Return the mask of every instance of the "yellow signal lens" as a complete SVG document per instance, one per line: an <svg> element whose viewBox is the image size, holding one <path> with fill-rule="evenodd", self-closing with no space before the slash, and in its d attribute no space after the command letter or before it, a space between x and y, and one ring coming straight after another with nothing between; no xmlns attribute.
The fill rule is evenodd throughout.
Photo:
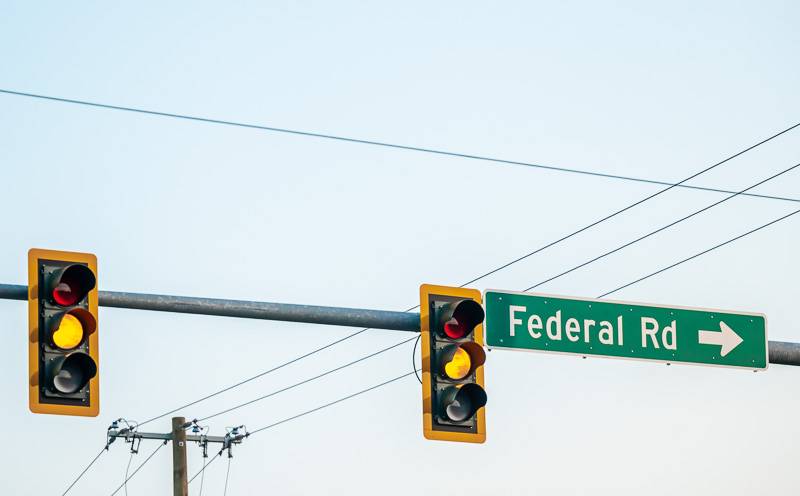
<svg viewBox="0 0 800 496"><path fill-rule="evenodd" d="M84 331L83 326L78 318L70 314L66 314L61 321L59 326L52 336L53 343L58 347L64 349L72 349L79 345L83 339L84 335Z"/></svg>
<svg viewBox="0 0 800 496"><path fill-rule="evenodd" d="M461 380L469 374L472 365L470 356L465 350L458 346L450 361L445 364L445 373L448 378L455 380Z"/></svg>

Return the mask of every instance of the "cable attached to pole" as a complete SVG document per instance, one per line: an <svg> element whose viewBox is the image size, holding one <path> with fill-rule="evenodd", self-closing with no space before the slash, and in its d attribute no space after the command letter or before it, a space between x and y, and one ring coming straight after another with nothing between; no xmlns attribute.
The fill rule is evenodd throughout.
<svg viewBox="0 0 800 496"><path fill-rule="evenodd" d="M604 293L596 298L602 298L616 292L633 285L685 263L731 243L786 219L800 213L800 209L798 209L751 230L737 236L679 261L626 284Z"/></svg>
<svg viewBox="0 0 800 496"><path fill-rule="evenodd" d="M171 414L211 398L269 374L317 353L357 336L362 333L370 329L365 328L336 340L274 367L231 385L198 399L151 418L141 423L143 425Z"/></svg>
<svg viewBox="0 0 800 496"><path fill-rule="evenodd" d="M312 409L276 422L249 432L247 435L248 437L263 431L304 416L329 407L355 397L374 390L387 385L414 374L416 372L407 372L384 382L359 391Z"/></svg>
<svg viewBox="0 0 800 496"><path fill-rule="evenodd" d="M670 184L666 187L610 214L524 255L480 275L459 286L464 287L480 280L569 239L656 197L738 157L798 127L800 123L797 123L774 134L727 157L698 172L691 175L676 183ZM249 378L142 422L141 426L145 424L206 400L278 370L357 336L371 329L364 328L349 335L331 342L325 345ZM140 112L140 110L116 107L22 93L4 91L7 93L68 102L86 104L102 107L114 108L120 110L128 110ZM416 309L420 305L416 305L405 310L407 312ZM156 113L154 114L176 117L182 117L170 114ZM200 119L210 121L214 120Z"/></svg>
<svg viewBox="0 0 800 496"><path fill-rule="evenodd" d="M232 457L230 456L229 455L228 460L226 474L223 496L226 496L229 479L231 461Z"/></svg>
<svg viewBox="0 0 800 496"><path fill-rule="evenodd" d="M221 449L219 452L203 465L201 469L193 476L189 479L188 484L192 484L191 483L198 475L202 474L211 463L221 456L221 455L223 451Z"/></svg>
<svg viewBox="0 0 800 496"><path fill-rule="evenodd" d="M72 488L94 464L104 452L108 451L109 444L108 442L92 460L66 489L62 494L62 496L65 496Z"/></svg>
<svg viewBox="0 0 800 496"><path fill-rule="evenodd" d="M110 496L114 496L118 492L126 485L128 481L134 477L144 465L148 463L153 456L165 445L167 444L168 440L164 440L163 442L159 444L156 448L136 469L123 483L112 492Z"/></svg>
<svg viewBox="0 0 800 496"><path fill-rule="evenodd" d="M583 267L587 266L608 256L644 240L652 236L711 209L746 192L793 170L800 166L800 162L760 181L731 195L719 200L691 213L637 238L621 245L613 249L551 277L546 279L523 290L526 292L536 288L570 273Z"/></svg>
<svg viewBox="0 0 800 496"><path fill-rule="evenodd" d="M313 381L371 358L391 350L418 338L416 336L411 338L404 340L372 353L364 356L335 368L291 385L269 393L248 401L207 416L197 420L199 421L205 421L209 419L235 410L281 393Z"/></svg>
<svg viewBox="0 0 800 496"><path fill-rule="evenodd" d="M285 128L211 118L114 105L3 89L0 89L0 93L37 99L128 112L221 125L238 127L330 140L410 151L508 165L528 167L557 172L563 172L612 179L659 185L671 185L668 182L635 177L540 164L451 151L341 136ZM676 185L684 188L721 193L733 193L723 189L680 184ZM785 201L800 202L800 199L753 194L749 196ZM800 126L800 122L786 130Z"/></svg>

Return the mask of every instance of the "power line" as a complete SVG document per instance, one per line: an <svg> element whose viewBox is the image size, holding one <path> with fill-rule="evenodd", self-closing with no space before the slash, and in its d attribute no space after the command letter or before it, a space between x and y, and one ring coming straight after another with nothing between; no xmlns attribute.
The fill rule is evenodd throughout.
<svg viewBox="0 0 800 496"><path fill-rule="evenodd" d="M602 294L597 298L601 298L643 281L651 277L671 269L677 266L706 254L733 242L793 216L800 213L799 209L785 215L737 236L717 245L672 264L617 288Z"/></svg>
<svg viewBox="0 0 800 496"><path fill-rule="evenodd" d="M277 426L334 405L363 394L387 385L409 376L416 372L411 371L386 381L341 398L312 409L257 429L249 432L247 436L251 436L257 433Z"/></svg>
<svg viewBox="0 0 800 496"><path fill-rule="evenodd" d="M125 496L128 496L127 487L127 483L129 470L132 460L134 453L133 449L131 449L129 460L126 467L123 485L124 483L124 488Z"/></svg>
<svg viewBox="0 0 800 496"><path fill-rule="evenodd" d="M130 476L126 478L124 482L112 492L110 496L114 496L119 490L123 488L124 485L126 485L128 481L134 477L138 472L163 446L167 444L168 440L164 440L163 442L159 444L156 448L136 469Z"/></svg>
<svg viewBox="0 0 800 496"><path fill-rule="evenodd" d="M800 166L800 162L756 183L740 191L708 205L685 216L613 249L551 277L535 284L522 291L528 291L559 278L581 268L589 265L634 244L635 244L708 210L740 195L747 191L789 172Z"/></svg>
<svg viewBox="0 0 800 496"><path fill-rule="evenodd" d="M737 152L686 178L610 214L562 237L526 254L478 276L464 283L458 287L463 287L473 283L554 246L617 216L690 180L754 149L800 126L799 122ZM331 347L355 337L371 329L362 327L362 329L279 365L232 385L142 422L140 426L211 398L285 367ZM106 107L106 105L61 99L53 97L44 97L40 95L21 94L25 96L39 97L72 103L84 103L97 106ZM410 311L420 307L416 305L404 310ZM127 108L107 106L114 109L127 110ZM174 114L165 114L170 117ZM140 111L138 108L132 111ZM150 111L141 111L146 113Z"/></svg>
<svg viewBox="0 0 800 496"><path fill-rule="evenodd" d="M531 256L539 253L553 246L571 238L591 228L615 217L666 192L680 185L736 158L786 133L799 126L800 123L797 123L732 155L696 173L689 176L684 179L631 204L562 237L541 247L485 273L465 283L464 286L473 283L508 267Z"/></svg>
<svg viewBox="0 0 800 496"><path fill-rule="evenodd" d="M106 444L100 451L84 469L77 477L66 489L62 494L62 496L65 496L72 488L82 477L89 469L99 458L102 454L108 450L108 445Z"/></svg>
<svg viewBox="0 0 800 496"><path fill-rule="evenodd" d="M149 419L139 424L140 426L161 418L216 396L271 373L333 346L342 342L350 339L370 329L371 328L364 328L341 338L336 340L274 367L212 393ZM413 307L407 311L417 307Z"/></svg>
<svg viewBox="0 0 800 496"><path fill-rule="evenodd" d="M800 213L800 209L794 211L712 247L638 279L599 296L601 298L654 276L735 241ZM248 437L258 433L313 413L361 395L400 380L418 372L416 368L412 371L401 375L325 404L251 431L247 435ZM217 458L221 456L222 450L208 462L189 480L189 484L199 475ZM165 440L136 470L125 482L134 476L162 445L166 445ZM224 494L226 494L229 477L230 463L229 458L226 474L225 490ZM397 346L411 340L407 340L402 343L398 343ZM101 452L89 466L100 456ZM117 492L119 488L112 495Z"/></svg>
<svg viewBox="0 0 800 496"><path fill-rule="evenodd" d="M701 256L728 244L786 219L796 214L800 213L800 209L798 209L749 231L682 260L615 289L598 296L599 299L637 283L675 267L693 259ZM381 383L359 391L312 409L303 412L254 430L248 433L248 437L262 431L269 429L323 409L392 383L409 376L418 372L415 367L414 371L406 373ZM201 471L205 469L205 465ZM192 479L198 475L196 474Z"/></svg>
<svg viewBox="0 0 800 496"><path fill-rule="evenodd" d="M800 213L800 209L798 209L751 230L682 260L615 289L599 295L597 298L602 298L613 293L673 268L693 259L701 256L733 242ZM418 369L413 370L389 380L315 408L257 429L250 432L248 436L255 434L328 407L389 384L416 373Z"/></svg>
<svg viewBox="0 0 800 496"><path fill-rule="evenodd" d="M0 88L0 93L38 99L134 113L214 124L252 129L323 139L424 153L509 165L528 167L551 171L568 173L666 186L673 184L668 182L615 174L589 171L557 166L553 166L465 153L356 138L320 133L263 125L166 112L73 99L9 90ZM686 185L681 182L677 186L683 188L720 193L733 193L733 191L717 188ZM777 200L796 202L800 202L800 199L757 194L748 194L748 196Z"/></svg>
<svg viewBox="0 0 800 496"><path fill-rule="evenodd" d="M198 475L202 474L209 465L215 460L220 457L223 451L224 450L220 450L217 454L204 464L202 468L190 479L189 480L187 484L190 484Z"/></svg>
<svg viewBox="0 0 800 496"><path fill-rule="evenodd" d="M292 389L323 377L361 362L407 343L418 338L417 335L362 357L340 366L299 382L248 401L207 416L196 420L199 422L207 420L243 407Z"/></svg>
<svg viewBox="0 0 800 496"><path fill-rule="evenodd" d="M682 260L615 289L598 296L598 298L601 298L637 283L675 267L693 259L701 256L728 244L786 219L796 214L800 213L800 209L798 209L749 231ZM387 385L409 376L418 372L415 366L414 371L406 373L391 379L317 407L254 430L247 434L248 437L263 431L291 421L326 408ZM214 460L212 458L189 482L203 472L208 465Z"/></svg>
<svg viewBox="0 0 800 496"><path fill-rule="evenodd" d="M733 242L800 213L799 209L737 236L703 251L661 269L615 289L599 295L597 298L602 298L620 290L678 266L686 262L701 256ZM418 368L413 371L399 376L384 382L315 408L252 431L248 435L252 435L320 410L373 390L389 384L403 378L418 373Z"/></svg>
<svg viewBox="0 0 800 496"><path fill-rule="evenodd" d="M228 460L226 474L223 496L226 496L229 479L230 470L231 458L229 455Z"/></svg>
<svg viewBox="0 0 800 496"><path fill-rule="evenodd" d="M201 468L200 475L201 473L200 487L199 491L198 496L202 496L203 489L204 483L204 471L205 465L202 470Z"/></svg>

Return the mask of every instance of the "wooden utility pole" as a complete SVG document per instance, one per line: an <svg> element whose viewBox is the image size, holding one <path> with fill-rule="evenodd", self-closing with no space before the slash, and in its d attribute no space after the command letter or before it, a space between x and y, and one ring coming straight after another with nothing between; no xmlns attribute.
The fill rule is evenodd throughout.
<svg viewBox="0 0 800 496"><path fill-rule="evenodd" d="M186 451L186 437L185 424L186 422L184 417L172 417L172 436L173 466L173 496L188 496L187 456Z"/></svg>
<svg viewBox="0 0 800 496"><path fill-rule="evenodd" d="M240 444L250 435L241 426L232 428L225 436L209 436L202 433L195 421L187 423L184 417L172 417L172 431L167 433L140 432L127 426L120 429L116 421L107 432L109 444L118 438L124 439L126 443L130 443L147 439L160 440L165 444L172 440L173 450L173 496L188 496L187 457L187 442L196 442L203 448L204 458L209 443L215 443L223 445L216 456L221 456L226 449L230 457L230 451L233 445ZM186 429L193 426L194 433L200 432L200 434L187 434ZM120 485L114 493L122 489L124 485ZM142 465L154 455L154 451ZM137 472L138 467L131 476ZM200 472L193 477L197 477Z"/></svg>

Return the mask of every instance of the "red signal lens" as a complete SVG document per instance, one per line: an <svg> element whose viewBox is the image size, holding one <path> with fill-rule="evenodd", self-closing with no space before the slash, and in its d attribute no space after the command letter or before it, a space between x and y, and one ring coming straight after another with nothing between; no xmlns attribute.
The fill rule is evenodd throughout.
<svg viewBox="0 0 800 496"><path fill-rule="evenodd" d="M444 324L444 329L445 333L449 338L454 339L459 339L463 338L466 334L466 328L454 318Z"/></svg>
<svg viewBox="0 0 800 496"><path fill-rule="evenodd" d="M64 268L55 277L51 294L54 302L61 306L72 306L77 304L96 286L96 278L91 269L84 265L80 264L74 264Z"/></svg>
<svg viewBox="0 0 800 496"><path fill-rule="evenodd" d="M442 306L439 311L438 321L440 326L440 333L451 339L463 339L472 332L474 328L482 322L484 318L484 312L482 306L474 300L467 299L450 302Z"/></svg>
<svg viewBox="0 0 800 496"><path fill-rule="evenodd" d="M60 282L53 290L52 296L56 303L62 306L70 306L78 302L77 293L67 282Z"/></svg>

